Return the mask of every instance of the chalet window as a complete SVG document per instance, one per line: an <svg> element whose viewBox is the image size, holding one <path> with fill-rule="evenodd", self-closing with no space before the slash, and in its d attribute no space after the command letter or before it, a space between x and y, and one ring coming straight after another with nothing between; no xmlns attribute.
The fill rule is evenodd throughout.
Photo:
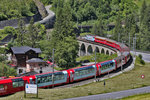
<svg viewBox="0 0 150 100"><path fill-rule="evenodd" d="M23 73L23 69L19 69L19 73Z"/></svg>

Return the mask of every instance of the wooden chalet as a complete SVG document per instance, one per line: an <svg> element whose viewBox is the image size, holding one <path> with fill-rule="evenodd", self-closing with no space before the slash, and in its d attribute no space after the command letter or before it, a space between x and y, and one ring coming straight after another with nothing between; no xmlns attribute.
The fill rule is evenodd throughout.
<svg viewBox="0 0 150 100"><path fill-rule="evenodd" d="M26 71L27 64L29 64L29 62L33 61L33 59L38 61L35 62L34 60L34 62L39 64L41 61L43 63L44 61L43 60L39 58L39 54L40 54L42 53L40 49L41 48L32 48L28 46L23 46L21 47L11 47L11 51L12 55L11 59L12 61L12 65L16 67L18 71L16 72L21 73L27 72ZM32 68L34 67L33 65ZM39 60L40 62L38 62Z"/></svg>

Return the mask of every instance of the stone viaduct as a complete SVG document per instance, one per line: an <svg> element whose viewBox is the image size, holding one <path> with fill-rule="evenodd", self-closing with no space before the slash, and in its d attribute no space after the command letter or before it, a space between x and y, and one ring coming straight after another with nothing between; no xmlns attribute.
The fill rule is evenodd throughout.
<svg viewBox="0 0 150 100"><path fill-rule="evenodd" d="M78 55L81 56L89 55L96 51L98 53L103 53L109 55L113 55L111 54L117 53L117 49L110 47L109 46L98 43L93 42L88 40L83 39L80 37L77 38L77 39L79 43L79 50Z"/></svg>

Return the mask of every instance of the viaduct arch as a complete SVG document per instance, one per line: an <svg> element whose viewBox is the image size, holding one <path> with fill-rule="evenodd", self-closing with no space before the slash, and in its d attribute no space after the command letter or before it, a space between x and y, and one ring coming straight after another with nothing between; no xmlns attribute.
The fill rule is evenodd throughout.
<svg viewBox="0 0 150 100"><path fill-rule="evenodd" d="M100 45L94 42L88 41L84 41L83 39L83 41L79 39L78 38L79 46L79 50L78 55L81 56L90 55L95 52L95 49L97 53L103 53L109 55L111 55L117 52L115 51L117 50L109 48L103 45Z"/></svg>

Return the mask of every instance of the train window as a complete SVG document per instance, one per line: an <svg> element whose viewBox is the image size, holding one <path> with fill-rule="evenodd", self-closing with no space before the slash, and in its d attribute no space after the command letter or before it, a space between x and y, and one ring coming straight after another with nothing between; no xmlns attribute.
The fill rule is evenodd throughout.
<svg viewBox="0 0 150 100"><path fill-rule="evenodd" d="M37 78L37 83L41 83L41 78Z"/></svg>
<svg viewBox="0 0 150 100"><path fill-rule="evenodd" d="M0 89L4 88L4 85L2 83L0 86Z"/></svg>
<svg viewBox="0 0 150 100"><path fill-rule="evenodd" d="M44 76L46 77L42 77L37 79L37 83L43 83L52 81L52 76Z"/></svg>
<svg viewBox="0 0 150 100"><path fill-rule="evenodd" d="M54 81L60 80L64 79L64 74L60 74L62 75L55 75L54 77Z"/></svg>
<svg viewBox="0 0 150 100"><path fill-rule="evenodd" d="M91 69L86 69L78 71L75 72L75 76L80 76L85 75L91 73L95 72L94 71L94 68L89 68Z"/></svg>
<svg viewBox="0 0 150 100"><path fill-rule="evenodd" d="M18 87L20 87L24 86L24 81L19 81L18 83Z"/></svg>
<svg viewBox="0 0 150 100"><path fill-rule="evenodd" d="M46 77L43 77L42 79L42 83L45 83L46 81Z"/></svg>
<svg viewBox="0 0 150 100"><path fill-rule="evenodd" d="M75 76L78 76L79 74L79 72L77 70L75 73Z"/></svg>
<svg viewBox="0 0 150 100"><path fill-rule="evenodd" d="M18 87L18 82L13 82L13 88Z"/></svg>
<svg viewBox="0 0 150 100"><path fill-rule="evenodd" d="M16 81L18 82L13 82L13 88L17 87L21 87L24 86L24 81Z"/></svg>
<svg viewBox="0 0 150 100"><path fill-rule="evenodd" d="M110 63L110 67L113 67L113 63Z"/></svg>
<svg viewBox="0 0 150 100"><path fill-rule="evenodd" d="M52 80L52 76L48 76L47 78L47 82L53 81Z"/></svg>

